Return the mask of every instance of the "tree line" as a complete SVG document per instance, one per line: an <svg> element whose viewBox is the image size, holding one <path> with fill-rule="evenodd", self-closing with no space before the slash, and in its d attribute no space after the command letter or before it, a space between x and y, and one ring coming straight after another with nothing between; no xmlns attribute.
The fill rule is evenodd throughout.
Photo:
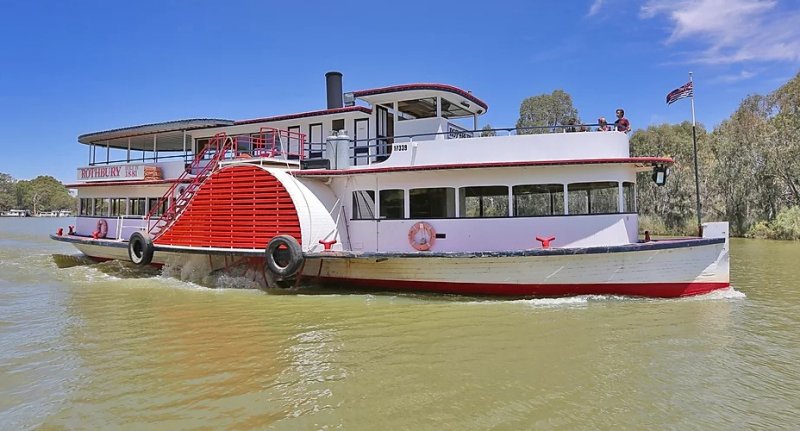
<svg viewBox="0 0 800 431"><path fill-rule="evenodd" d="M39 176L31 180L16 180L10 174L0 173L0 213L13 209L19 209L26 210L33 214L56 210L75 210L77 205L76 198L70 195L68 190L62 183L51 176Z"/></svg>
<svg viewBox="0 0 800 431"><path fill-rule="evenodd" d="M711 131L699 124L696 129L700 177L700 198L703 221L730 221L731 235L783 239L800 239L800 72L795 77L768 95L751 95L745 98L734 113ZM691 123L687 121L679 124L662 124L636 130L630 136L632 156L668 156L675 159L666 186L656 186L645 172L637 182L638 209L641 215L640 228L656 234L697 234L696 206ZM571 96L561 89L551 93L526 98L521 105L517 128L543 127L543 129L519 129L517 133L535 133L566 124L571 118L580 121L577 109L573 106Z"/></svg>

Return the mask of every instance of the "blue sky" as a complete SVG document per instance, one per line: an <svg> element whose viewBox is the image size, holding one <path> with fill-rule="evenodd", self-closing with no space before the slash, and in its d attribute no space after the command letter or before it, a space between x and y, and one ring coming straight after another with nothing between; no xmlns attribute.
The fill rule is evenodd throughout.
<svg viewBox="0 0 800 431"><path fill-rule="evenodd" d="M687 81L689 71L694 72L698 121L711 128L727 118L747 94L767 94L797 74L800 67L800 5L797 0L580 0L565 2L503 1L316 2L211 1L0 1L3 11L0 39L0 121L4 134L0 170L22 180L48 174L66 182L74 182L76 167L87 164L88 148L75 140L79 134L133 125L187 118L243 119L325 108L324 72L334 70L343 71L345 91L416 82L445 82L471 91L490 105L480 123L502 128L516 124L520 102L526 97L561 89L571 94L582 119L593 122L598 116L613 117L614 108L623 107L635 128L690 119L689 103L685 99L667 108L664 95Z"/></svg>

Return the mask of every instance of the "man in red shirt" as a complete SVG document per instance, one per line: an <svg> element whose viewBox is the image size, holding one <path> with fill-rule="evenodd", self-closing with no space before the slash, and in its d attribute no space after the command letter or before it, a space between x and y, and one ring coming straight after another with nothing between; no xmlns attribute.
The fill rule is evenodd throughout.
<svg viewBox="0 0 800 431"><path fill-rule="evenodd" d="M631 130L630 123L624 116L624 110L620 108L616 110L617 119L615 122L616 130L622 132L626 133Z"/></svg>

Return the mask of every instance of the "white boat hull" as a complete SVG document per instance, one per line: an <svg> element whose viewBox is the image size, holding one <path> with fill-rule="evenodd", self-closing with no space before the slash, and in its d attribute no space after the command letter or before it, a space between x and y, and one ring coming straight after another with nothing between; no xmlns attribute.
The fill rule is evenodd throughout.
<svg viewBox="0 0 800 431"><path fill-rule="evenodd" d="M302 275L321 282L396 290L400 289L461 294L474 294L510 296L561 296L587 294L614 294L659 297L672 297L699 294L729 286L728 254L725 242L712 244L663 249L582 254L539 255L503 255L450 257L344 258L313 259L306 264Z"/></svg>
<svg viewBox="0 0 800 431"><path fill-rule="evenodd" d="M608 247L540 249L511 252L459 253L385 253L363 254L330 252L308 254L299 276L301 284L321 284L376 289L422 291L474 295L519 296L562 296L588 294L612 294L657 297L676 297L706 293L729 286L729 255L726 223L706 225L706 237L651 242ZM205 252L201 249L168 249L156 247L153 264L178 263L190 257L207 262L207 270L214 271L228 267L238 260L252 267L251 273L261 273L260 282L268 283L263 270L264 254L259 250L235 253L219 251ZM101 260L111 259L128 260L126 242L53 236L54 239L70 242L86 255Z"/></svg>

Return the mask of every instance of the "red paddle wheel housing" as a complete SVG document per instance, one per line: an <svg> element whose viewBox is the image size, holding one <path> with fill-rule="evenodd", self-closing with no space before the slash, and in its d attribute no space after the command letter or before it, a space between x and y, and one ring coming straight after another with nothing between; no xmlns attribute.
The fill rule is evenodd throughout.
<svg viewBox="0 0 800 431"><path fill-rule="evenodd" d="M200 187L196 194L175 222L160 236L155 240L155 244L164 245L242 249L263 249L274 236L281 234L291 235L302 245L300 222L294 203L282 183L268 172L256 166L238 165L223 168L211 175Z"/></svg>

